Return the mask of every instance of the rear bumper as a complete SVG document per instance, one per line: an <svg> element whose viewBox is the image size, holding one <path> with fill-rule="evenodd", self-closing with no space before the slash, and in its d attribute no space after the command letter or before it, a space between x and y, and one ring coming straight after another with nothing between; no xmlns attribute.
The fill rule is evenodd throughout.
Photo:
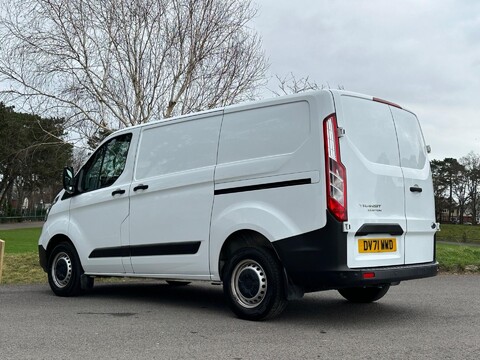
<svg viewBox="0 0 480 360"><path fill-rule="evenodd" d="M397 283L401 281L407 280L424 278L436 276L438 272L438 262L431 263L400 266L357 269L348 269L340 270L304 272L300 271L293 271L288 273L294 283L304 288L306 292L321 290L336 289L353 287L370 286ZM366 273L372 278L363 278Z"/></svg>
<svg viewBox="0 0 480 360"><path fill-rule="evenodd" d="M406 280L425 278L435 276L438 272L438 263L435 261L427 263L407 265L369 268L350 269L347 265L347 240L341 224L327 212L327 223L324 228L307 233L274 242L273 245L283 264L290 280L296 285L301 287L305 292L363 286L371 286L395 283ZM369 273L370 277L365 278L365 273Z"/></svg>

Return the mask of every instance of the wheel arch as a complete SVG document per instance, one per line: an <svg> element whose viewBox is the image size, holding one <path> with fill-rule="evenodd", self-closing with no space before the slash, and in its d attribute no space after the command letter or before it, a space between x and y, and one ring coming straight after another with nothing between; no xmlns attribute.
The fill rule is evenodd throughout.
<svg viewBox="0 0 480 360"><path fill-rule="evenodd" d="M63 234L57 234L52 237L48 243L46 251L47 258L47 262L49 261L50 257L51 254L54 248L59 244L63 242L66 242L72 245L72 246L78 254L78 252L74 243L73 242L67 235Z"/></svg>
<svg viewBox="0 0 480 360"><path fill-rule="evenodd" d="M222 245L219 256L218 263L218 269L221 281L223 281L224 271L227 259L233 255L239 249L247 247L259 247L267 249L274 254L280 263L282 263L272 244L264 235L257 231L248 229L244 229L242 230L238 230L229 235Z"/></svg>
<svg viewBox="0 0 480 360"><path fill-rule="evenodd" d="M71 244L74 248L75 246L72 241L67 235L63 234L57 234L53 236L48 243L47 248L47 255L51 255L50 254L55 247L56 246L61 243L63 242L67 242Z"/></svg>

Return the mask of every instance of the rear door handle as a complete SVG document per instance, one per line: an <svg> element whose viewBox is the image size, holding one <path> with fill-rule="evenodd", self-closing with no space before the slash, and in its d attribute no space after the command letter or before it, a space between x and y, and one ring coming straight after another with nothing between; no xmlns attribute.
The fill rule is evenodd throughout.
<svg viewBox="0 0 480 360"><path fill-rule="evenodd" d="M139 185L135 187L134 187L133 191L137 192L135 191L139 190L144 190L148 189L148 185L141 184Z"/></svg>
<svg viewBox="0 0 480 360"><path fill-rule="evenodd" d="M124 194L125 192L125 190L123 189L117 189L112 192L112 196L114 196L118 194Z"/></svg>
<svg viewBox="0 0 480 360"><path fill-rule="evenodd" d="M410 187L410 191L413 192L417 192L421 193L422 192L422 188L417 185Z"/></svg>

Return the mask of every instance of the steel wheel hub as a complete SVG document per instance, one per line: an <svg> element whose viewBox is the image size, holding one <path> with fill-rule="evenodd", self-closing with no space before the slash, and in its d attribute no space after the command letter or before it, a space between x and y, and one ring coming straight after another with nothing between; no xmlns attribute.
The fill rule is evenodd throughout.
<svg viewBox="0 0 480 360"><path fill-rule="evenodd" d="M53 281L57 287L62 288L66 287L69 283L73 273L72 263L69 255L64 252L59 252L55 257L53 261L51 270L51 274Z"/></svg>
<svg viewBox="0 0 480 360"><path fill-rule="evenodd" d="M232 275L232 291L238 303L242 306L248 308L253 308L259 305L265 298L267 290L267 280L265 272L261 266L255 260L242 260L235 268Z"/></svg>

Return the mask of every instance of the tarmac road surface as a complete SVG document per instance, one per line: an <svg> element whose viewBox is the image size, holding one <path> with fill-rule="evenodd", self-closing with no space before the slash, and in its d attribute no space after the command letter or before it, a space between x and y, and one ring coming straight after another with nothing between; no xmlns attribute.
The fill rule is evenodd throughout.
<svg viewBox="0 0 480 360"><path fill-rule="evenodd" d="M0 286L0 359L235 359L476 359L480 359L480 275L440 275L435 278L405 282L390 289L389 293L377 303L362 305L348 303L335 291L307 294L302 300L292 301L282 316L274 320L262 322L251 322L236 319L224 303L221 287L198 283L183 287L171 287L160 281L110 284L99 284L88 294L74 298L55 297L47 285L11 286Z"/></svg>
<svg viewBox="0 0 480 360"><path fill-rule="evenodd" d="M24 221L24 222L17 223L19 222L7 223L0 223L0 230L10 230L14 229L31 228L42 227L44 223L43 221Z"/></svg>

